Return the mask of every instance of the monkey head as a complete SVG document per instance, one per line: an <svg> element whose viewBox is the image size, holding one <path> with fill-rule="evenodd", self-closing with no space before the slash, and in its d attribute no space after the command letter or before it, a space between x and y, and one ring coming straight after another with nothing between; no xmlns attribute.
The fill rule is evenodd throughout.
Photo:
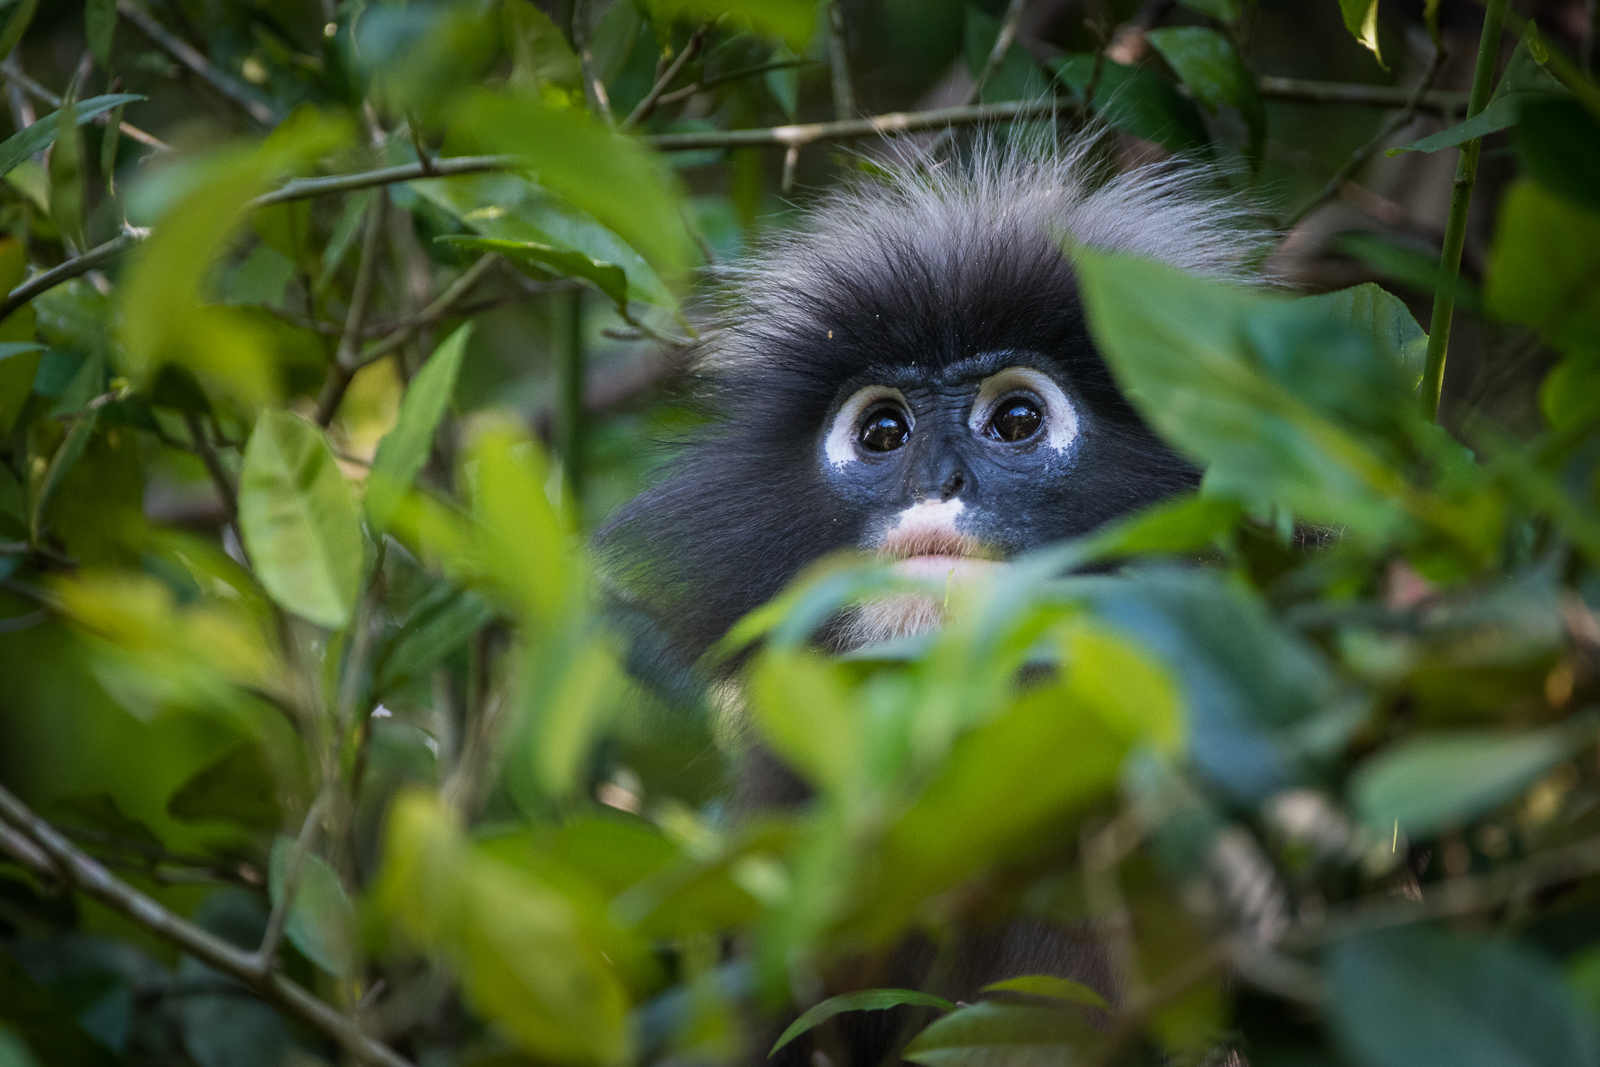
<svg viewBox="0 0 1600 1067"><path fill-rule="evenodd" d="M1095 175L1084 144L1065 151L1024 151L983 144L963 161L891 172L825 198L795 231L779 235L744 263L725 271L729 303L693 362L709 421L680 450L663 482L634 500L602 531L598 543L622 609L639 620L649 657L694 660L741 615L773 595L804 566L835 549L856 548L882 554L911 576L960 579L1195 485L1199 472L1153 436L1118 387L1090 337L1066 245L1074 243L1153 257L1193 271L1236 278L1260 239L1239 203L1219 193L1213 172L1168 164L1114 176ZM838 643L857 644L935 624L937 605L912 597L859 612Z"/></svg>

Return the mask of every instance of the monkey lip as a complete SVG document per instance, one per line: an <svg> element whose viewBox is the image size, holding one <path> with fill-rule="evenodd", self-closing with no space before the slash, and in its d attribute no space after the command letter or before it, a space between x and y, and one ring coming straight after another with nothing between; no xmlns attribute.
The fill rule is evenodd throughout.
<svg viewBox="0 0 1600 1067"><path fill-rule="evenodd" d="M927 580L964 580L987 572L999 565L992 550L976 539L943 526L931 528L925 526L908 529L898 528L889 532L879 546L880 554L894 561L891 570L899 576Z"/></svg>

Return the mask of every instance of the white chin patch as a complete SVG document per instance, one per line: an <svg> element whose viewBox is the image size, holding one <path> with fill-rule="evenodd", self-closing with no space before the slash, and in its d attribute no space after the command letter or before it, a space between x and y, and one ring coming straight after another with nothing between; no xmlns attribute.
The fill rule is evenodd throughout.
<svg viewBox="0 0 1600 1067"><path fill-rule="evenodd" d="M915 423L910 406L900 391L886 386L872 385L860 389L847 400L835 416L824 441L824 455L829 466L838 467L858 460L857 440L862 419L874 405L891 401L904 412L913 430Z"/></svg>
<svg viewBox="0 0 1600 1067"><path fill-rule="evenodd" d="M938 629L945 620L944 602L936 597L918 594L898 594L864 602L849 613L838 635L839 651L846 652L897 638L915 636Z"/></svg>
<svg viewBox="0 0 1600 1067"><path fill-rule="evenodd" d="M1013 366L1000 371L983 381L969 418L969 427L975 435L982 435L1001 400L1021 394L1035 396L1045 405L1045 445L1056 452L1066 451L1078 436L1080 431L1078 412L1059 385L1047 375L1029 367Z"/></svg>

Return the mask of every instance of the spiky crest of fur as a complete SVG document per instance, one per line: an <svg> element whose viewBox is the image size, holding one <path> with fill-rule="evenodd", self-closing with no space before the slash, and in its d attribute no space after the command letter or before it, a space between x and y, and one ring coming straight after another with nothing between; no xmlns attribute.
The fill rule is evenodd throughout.
<svg viewBox="0 0 1600 1067"><path fill-rule="evenodd" d="M1142 255L1210 276L1246 280L1263 237L1242 201L1225 193L1214 169L1171 161L1121 174L1106 174L1090 138L1056 149L1003 147L986 137L958 162L897 167L824 196L793 231L775 236L744 262L722 272L729 293L724 312L693 360L711 418L708 428L689 440L668 469L668 479L624 508L598 538L623 612L636 612L640 666L651 675L681 671L744 613L772 596L805 565L829 551L857 543L861 523L839 509L821 480L817 437L831 405L883 365L938 367L980 352L1010 349L1046 353L1069 367L1075 387L1096 413L1098 432L1116 441L1116 469L1083 476L1101 479L1084 528L1192 484L1195 474L1147 431L1092 350L1064 241Z"/></svg>

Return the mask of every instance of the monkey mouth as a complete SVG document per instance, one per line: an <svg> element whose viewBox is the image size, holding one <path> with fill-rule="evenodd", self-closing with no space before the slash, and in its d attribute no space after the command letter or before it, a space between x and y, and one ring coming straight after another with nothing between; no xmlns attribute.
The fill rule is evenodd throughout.
<svg viewBox="0 0 1600 1067"><path fill-rule="evenodd" d="M891 570L899 576L925 580L960 581L990 572L1001 563L995 550L977 539L945 527L914 526L910 528L897 528L890 531L879 544L878 552L881 557L894 561Z"/></svg>

